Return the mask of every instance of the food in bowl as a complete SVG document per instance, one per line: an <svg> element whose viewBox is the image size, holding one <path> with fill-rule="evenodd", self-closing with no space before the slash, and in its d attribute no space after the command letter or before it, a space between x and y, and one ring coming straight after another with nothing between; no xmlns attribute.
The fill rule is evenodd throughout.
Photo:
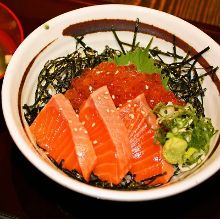
<svg viewBox="0 0 220 219"><path fill-rule="evenodd" d="M24 37L23 30L21 25L20 22L15 14L5 5L1 3L0 4L0 77L1 79L4 75L5 70L13 54L18 46L22 41Z"/></svg>
<svg viewBox="0 0 220 219"><path fill-rule="evenodd" d="M77 48L73 53L50 60L45 64L38 77L38 83L35 95L35 102L31 105L24 104L23 108L26 120L30 126L30 130L40 148L45 152L55 165L73 178L88 184L104 188L127 190L147 189L164 185L176 178L184 172L191 170L201 164L208 155L211 139L216 132L210 118L205 117L203 102L205 91L202 87L202 82L205 76L215 75L218 67L208 66L198 69L199 60L209 47L205 48L201 51L192 55L189 50L184 56L177 53L176 42L177 37L173 36L173 51L163 51L157 46L152 47L153 37L144 48L136 39L139 33L139 19L135 22L132 42L123 42L112 25L112 33L120 48L119 50L106 45L104 50L100 53L85 43L82 36L75 36ZM166 57L170 61L165 61Z"/></svg>

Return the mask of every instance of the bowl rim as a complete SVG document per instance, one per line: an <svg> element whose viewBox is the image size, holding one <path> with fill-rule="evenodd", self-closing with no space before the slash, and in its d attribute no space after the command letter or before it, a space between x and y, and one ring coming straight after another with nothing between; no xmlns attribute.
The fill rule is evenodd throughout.
<svg viewBox="0 0 220 219"><path fill-rule="evenodd" d="M26 141L20 136L18 127L15 126L15 121L13 121L13 117L7 116L14 111L10 108L10 104L7 99L7 95L5 95L10 89L10 83L6 83L12 79L11 75L7 73L3 82L2 91L2 103L3 113L10 133L14 141L22 153L36 168L42 172L51 179L67 188L72 190L95 198L116 201L144 201L151 200L168 197L182 192L187 190L199 184L204 181L215 173L220 169L220 157L211 163L210 166L203 171L196 174L196 176L199 178L195 180L195 175L191 178L184 179L186 185L182 185L181 181L173 183L171 186L159 187L158 188L145 191L141 190L137 191L118 191L99 188L79 182L71 178L60 173L56 170L48 166L43 160L38 158L34 152L28 147L24 147L21 145L27 145ZM108 8L109 6L114 7L141 8L144 10L156 11L156 13L164 13L177 19L183 21L194 28L196 27L189 23L179 18L169 14L154 9L146 8L139 6L128 5L112 4L106 4L104 5L90 6L82 8L67 12L49 20L48 22L57 22L60 17L66 14L74 13L79 10L91 10L99 8ZM24 41L15 53L15 56L21 54L23 46L26 42L26 39ZM14 57L8 67L9 71L13 67L12 64L16 63ZM33 34L32 32L28 37L29 40ZM33 31L36 35L38 28ZM206 34L197 28L200 32L206 35ZM211 38L207 35L211 40ZM80 186L80 190L78 189Z"/></svg>

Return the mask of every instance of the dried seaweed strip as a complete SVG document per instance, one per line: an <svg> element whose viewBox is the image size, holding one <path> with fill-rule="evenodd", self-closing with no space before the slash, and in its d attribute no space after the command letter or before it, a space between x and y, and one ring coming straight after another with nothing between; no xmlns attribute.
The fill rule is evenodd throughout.
<svg viewBox="0 0 220 219"><path fill-rule="evenodd" d="M173 52L166 52L162 51L157 47L153 47L155 48L149 50L151 56L154 60L156 65L162 69L161 76L162 74L162 78L167 78L167 85L172 92L180 99L186 102L191 103L196 110L199 116L204 116L203 97L204 97L205 89L202 88L201 81L202 76L198 76L197 70L196 66L200 57L207 51L210 49L207 47L198 53L191 57L190 56L190 51L188 51L185 57L183 57L177 54L176 43L176 38L177 37L173 36ZM112 28L113 35L115 36L117 42L120 47L123 54L126 53L123 45L129 46L131 51L135 49L139 44L138 42L136 45L136 36L138 32L139 22L137 18L135 26L133 39L132 44L127 43L120 40L114 28ZM169 64L164 62L162 56L173 57L173 63ZM211 69L208 74L204 73L203 76L209 75L217 71L210 67Z"/></svg>
<svg viewBox="0 0 220 219"><path fill-rule="evenodd" d="M93 172L91 175L90 180L88 183L79 172L75 170L70 171L62 167L63 165L64 160L60 160L62 161L59 163L56 162L53 158L49 157L50 159L55 165L69 176L81 182L89 184L97 187L115 190L138 190L142 189L143 190L149 189L163 185L161 184L150 185L151 183L159 177L163 176L165 173L164 174L160 174L150 177L139 182L135 181L135 175L130 172L127 173L127 174L118 185L113 184L106 181L103 181L98 178Z"/></svg>
<svg viewBox="0 0 220 219"><path fill-rule="evenodd" d="M60 93L64 93L70 88L71 80L75 77L80 76L83 70L87 68L92 68L104 61L106 61L111 57L119 53L118 51L110 48L111 47L106 46L105 50L100 54L96 51L87 46L82 42L82 38L76 38L78 46L82 46L72 53L66 56L57 58L53 60L49 60L44 66L39 75L38 80L37 89L35 95L35 101L33 105L28 105L26 104L22 107L25 111L24 115L28 124L31 124L41 110L49 100L53 94Z"/></svg>
<svg viewBox="0 0 220 219"><path fill-rule="evenodd" d="M159 65L162 69L161 74L169 79L167 84L170 90L180 99L188 103L191 103L194 108L196 109L198 116L204 116L203 97L204 97L205 89L202 88L202 81L204 76L214 74L218 68L209 67L210 70L205 69L201 68L206 72L199 76L197 72L196 66L200 57L210 49L207 47L193 56L189 57L190 52L187 53L185 57L181 60L176 60L180 58L176 53L175 39L174 38L173 51L174 62L170 64L164 62L160 55L164 55L164 53L160 53L150 52L160 58L156 60L157 65Z"/></svg>
<svg viewBox="0 0 220 219"><path fill-rule="evenodd" d="M163 175L164 174L159 174L157 175L141 181L139 182L135 181L135 175L129 172L122 180L118 185L115 185L111 183L109 183L105 181L100 180L96 175L92 174L91 177L89 184L97 187L110 189L117 190L140 190L140 189L144 190L160 186L162 184L151 185L149 184L159 177Z"/></svg>

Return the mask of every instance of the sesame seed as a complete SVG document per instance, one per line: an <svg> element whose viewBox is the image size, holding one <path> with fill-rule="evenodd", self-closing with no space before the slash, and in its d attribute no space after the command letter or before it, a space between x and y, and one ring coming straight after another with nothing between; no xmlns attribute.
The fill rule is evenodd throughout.
<svg viewBox="0 0 220 219"><path fill-rule="evenodd" d="M92 123L92 127L94 127L96 124L97 123Z"/></svg>
<svg viewBox="0 0 220 219"><path fill-rule="evenodd" d="M134 114L129 114L129 117L132 119L134 119Z"/></svg>
<svg viewBox="0 0 220 219"><path fill-rule="evenodd" d="M134 103L134 107L137 107L139 105L135 104Z"/></svg>
<svg viewBox="0 0 220 219"><path fill-rule="evenodd" d="M90 84L89 88L90 93L93 89L91 85Z"/></svg>
<svg viewBox="0 0 220 219"><path fill-rule="evenodd" d="M149 89L149 86L147 85L145 85L145 89Z"/></svg>
<svg viewBox="0 0 220 219"><path fill-rule="evenodd" d="M123 104L119 104L119 107L123 106L121 105Z"/></svg>
<svg viewBox="0 0 220 219"><path fill-rule="evenodd" d="M131 107L131 104L128 104L128 107Z"/></svg>
<svg viewBox="0 0 220 219"><path fill-rule="evenodd" d="M131 123L130 126L133 127L134 125L134 123Z"/></svg>
<svg viewBox="0 0 220 219"><path fill-rule="evenodd" d="M106 72L107 75L111 74L109 73L111 72Z"/></svg>
<svg viewBox="0 0 220 219"><path fill-rule="evenodd" d="M83 124L81 125L85 125L85 121L80 122Z"/></svg>
<svg viewBox="0 0 220 219"><path fill-rule="evenodd" d="M83 152L78 152L77 155L78 157L82 157L83 156Z"/></svg>
<svg viewBox="0 0 220 219"><path fill-rule="evenodd" d="M104 96L104 99L108 99L108 96Z"/></svg>
<svg viewBox="0 0 220 219"><path fill-rule="evenodd" d="M144 116L145 115L145 111L141 110L141 112Z"/></svg>
<svg viewBox="0 0 220 219"><path fill-rule="evenodd" d="M75 129L73 130L77 132L79 130L77 128L73 128Z"/></svg>
<svg viewBox="0 0 220 219"><path fill-rule="evenodd" d="M132 102L132 100L127 100L128 103Z"/></svg>
<svg viewBox="0 0 220 219"><path fill-rule="evenodd" d="M105 110L109 113L111 111L108 109Z"/></svg>
<svg viewBox="0 0 220 219"><path fill-rule="evenodd" d="M114 100L115 99L115 95L112 95L112 99Z"/></svg>
<svg viewBox="0 0 220 219"><path fill-rule="evenodd" d="M108 92L107 90L105 93L106 95L110 93Z"/></svg>
<svg viewBox="0 0 220 219"><path fill-rule="evenodd" d="M155 100L150 100L151 103L155 102L153 101Z"/></svg>
<svg viewBox="0 0 220 219"><path fill-rule="evenodd" d="M119 73L119 70L116 70L115 75Z"/></svg>
<svg viewBox="0 0 220 219"><path fill-rule="evenodd" d="M97 144L98 143L96 139L95 141L94 139L93 144Z"/></svg>
<svg viewBox="0 0 220 219"><path fill-rule="evenodd" d="M86 134L88 134L88 131L86 130L83 132Z"/></svg>
<svg viewBox="0 0 220 219"><path fill-rule="evenodd" d="M61 111L64 109L61 107L58 109Z"/></svg>
<svg viewBox="0 0 220 219"><path fill-rule="evenodd" d="M79 130L80 132L82 129L82 127L80 127Z"/></svg>
<svg viewBox="0 0 220 219"><path fill-rule="evenodd" d="M96 71L96 74L98 74L102 73L102 71Z"/></svg>
<svg viewBox="0 0 220 219"><path fill-rule="evenodd" d="M156 156L156 157L153 158L153 160L157 162L161 160L160 158Z"/></svg>

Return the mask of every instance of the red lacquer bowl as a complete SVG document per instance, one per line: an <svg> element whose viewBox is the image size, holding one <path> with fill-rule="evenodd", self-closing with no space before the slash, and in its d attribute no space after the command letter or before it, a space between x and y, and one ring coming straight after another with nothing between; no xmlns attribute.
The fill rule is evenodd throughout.
<svg viewBox="0 0 220 219"><path fill-rule="evenodd" d="M16 49L23 40L24 39L24 35L22 26L19 20L12 10L10 9L5 5L1 3L0 4L0 77L1 79L4 75L5 70L9 61Z"/></svg>

